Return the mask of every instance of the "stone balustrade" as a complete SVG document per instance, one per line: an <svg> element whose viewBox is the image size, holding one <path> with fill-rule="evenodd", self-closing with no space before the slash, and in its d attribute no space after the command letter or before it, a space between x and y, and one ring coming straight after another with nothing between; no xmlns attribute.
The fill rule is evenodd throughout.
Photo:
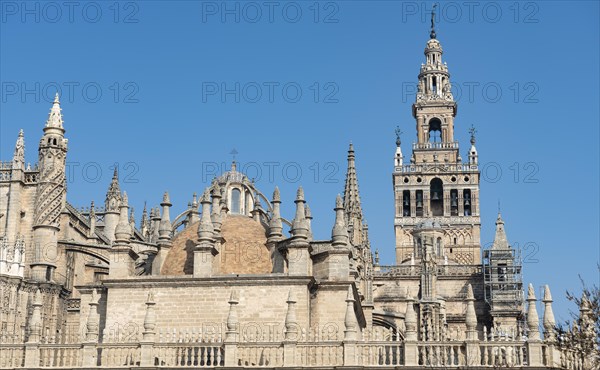
<svg viewBox="0 0 600 370"><path fill-rule="evenodd" d="M270 368L303 367L331 368L344 366L387 367L413 367L417 366L445 368L453 367L498 368L520 368L530 366L545 366L552 369L583 370L583 363L576 354L542 342L533 343L541 348L542 359L540 364L532 363L529 353L529 342L521 340L475 341L452 341L406 342L398 334L374 340L304 342L300 341L254 342L206 342L190 341L160 342L56 344L29 343L25 344L0 344L0 368L151 368L204 368L227 367L254 368L266 367ZM552 359L551 351L556 352L556 357Z"/></svg>

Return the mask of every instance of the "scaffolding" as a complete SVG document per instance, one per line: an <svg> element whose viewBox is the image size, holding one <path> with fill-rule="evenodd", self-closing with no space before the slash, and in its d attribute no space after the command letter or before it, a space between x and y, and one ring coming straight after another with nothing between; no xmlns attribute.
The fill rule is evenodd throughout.
<svg viewBox="0 0 600 370"><path fill-rule="evenodd" d="M483 251L484 294L485 300L489 305L492 312L505 311L522 311L523 301L522 266L520 251L512 248L506 249L487 249Z"/></svg>

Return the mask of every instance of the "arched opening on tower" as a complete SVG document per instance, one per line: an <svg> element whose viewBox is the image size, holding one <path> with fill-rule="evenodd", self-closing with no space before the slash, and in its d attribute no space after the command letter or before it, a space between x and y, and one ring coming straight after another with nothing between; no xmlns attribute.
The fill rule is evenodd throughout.
<svg viewBox="0 0 600 370"><path fill-rule="evenodd" d="M231 190L231 213L236 214L241 214L241 193L239 189L235 188Z"/></svg>
<svg viewBox="0 0 600 370"><path fill-rule="evenodd" d="M429 122L429 136L428 141L431 142L441 142L442 124L439 118L432 118Z"/></svg>
<svg viewBox="0 0 600 370"><path fill-rule="evenodd" d="M463 192L464 206L464 215L469 217L472 213L472 207L471 190L466 188Z"/></svg>
<svg viewBox="0 0 600 370"><path fill-rule="evenodd" d="M442 180L438 178L434 178L430 183L430 208L433 216L443 216L443 184Z"/></svg>

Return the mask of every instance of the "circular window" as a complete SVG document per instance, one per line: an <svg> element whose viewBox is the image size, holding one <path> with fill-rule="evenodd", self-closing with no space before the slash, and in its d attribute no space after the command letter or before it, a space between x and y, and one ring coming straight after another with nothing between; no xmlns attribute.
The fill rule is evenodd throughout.
<svg viewBox="0 0 600 370"><path fill-rule="evenodd" d="M420 183L422 182L422 180L419 176L419 178L417 178L417 182Z"/></svg>
<svg viewBox="0 0 600 370"><path fill-rule="evenodd" d="M408 183L409 181L408 177L405 177L403 181L404 183Z"/></svg>
<svg viewBox="0 0 600 370"><path fill-rule="evenodd" d="M464 177L464 182L469 182L470 178L467 176Z"/></svg>
<svg viewBox="0 0 600 370"><path fill-rule="evenodd" d="M451 179L452 182L456 182L456 180L457 180L455 176L452 176Z"/></svg>

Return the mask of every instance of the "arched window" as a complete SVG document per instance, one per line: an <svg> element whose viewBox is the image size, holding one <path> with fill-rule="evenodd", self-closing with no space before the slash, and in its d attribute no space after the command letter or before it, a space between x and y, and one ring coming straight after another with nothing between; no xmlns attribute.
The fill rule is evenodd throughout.
<svg viewBox="0 0 600 370"><path fill-rule="evenodd" d="M231 212L234 214L240 214L241 212L241 193L239 189L235 188L233 188L231 194Z"/></svg>
<svg viewBox="0 0 600 370"><path fill-rule="evenodd" d="M438 237L436 242L437 254L438 256L442 256L442 239L439 237Z"/></svg>
<svg viewBox="0 0 600 370"><path fill-rule="evenodd" d="M433 216L443 216L443 184L442 180L438 178L434 178L430 184L430 205L431 211Z"/></svg>
<svg viewBox="0 0 600 370"><path fill-rule="evenodd" d="M441 142L442 123L441 123L440 119L436 118L432 118L429 122L429 142Z"/></svg>
<svg viewBox="0 0 600 370"><path fill-rule="evenodd" d="M464 211L464 215L469 217L472 213L472 207L471 190L466 188L463 192Z"/></svg>

